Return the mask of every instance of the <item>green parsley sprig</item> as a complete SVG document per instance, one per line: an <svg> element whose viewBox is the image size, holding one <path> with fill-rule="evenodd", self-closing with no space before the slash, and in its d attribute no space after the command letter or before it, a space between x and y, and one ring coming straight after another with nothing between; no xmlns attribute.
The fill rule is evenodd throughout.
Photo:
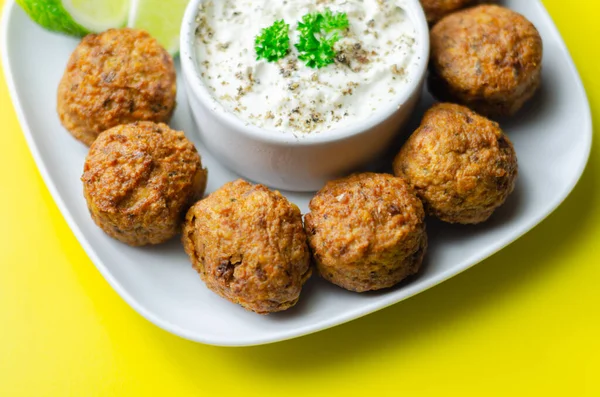
<svg viewBox="0 0 600 397"><path fill-rule="evenodd" d="M336 54L333 47L340 38L340 32L348 28L349 22L346 13L333 13L330 9L326 9L324 13L314 13L304 15L298 25L298 30L300 33L299 42L295 45L299 52L299 59L305 62L308 67L315 68L321 68L334 62Z"/></svg>
<svg viewBox="0 0 600 397"><path fill-rule="evenodd" d="M283 19L275 22L269 27L262 29L261 34L256 37L255 42L255 49L257 56L257 60L264 59L270 62L274 62L285 57L290 52L289 26Z"/></svg>

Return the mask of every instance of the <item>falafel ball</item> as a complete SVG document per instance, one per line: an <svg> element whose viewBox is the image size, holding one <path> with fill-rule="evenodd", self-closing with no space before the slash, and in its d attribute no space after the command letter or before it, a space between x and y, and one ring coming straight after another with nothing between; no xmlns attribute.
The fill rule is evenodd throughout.
<svg viewBox="0 0 600 397"><path fill-rule="evenodd" d="M87 145L91 145L100 133L115 126L139 121L168 122L172 116L176 103L176 76L173 60L154 38L144 31L124 28L122 29L111 29L100 34L91 34L86 36L72 53L58 88L57 101L57 110L62 124L73 136Z"/></svg>
<svg viewBox="0 0 600 397"><path fill-rule="evenodd" d="M471 5L476 4L480 0L420 0L426 15L428 23L432 26L434 24L445 16L451 13Z"/></svg>
<svg viewBox="0 0 600 397"><path fill-rule="evenodd" d="M303 285L311 275L310 256L300 210L277 191L272 191L262 185L253 185L240 179L226 184L206 198L196 203L187 213L182 237L184 248L207 287L222 297L251 311L262 314L286 310L297 303Z"/></svg>
<svg viewBox="0 0 600 397"><path fill-rule="evenodd" d="M363 173L328 182L310 202L310 212L305 217L305 225L311 250L318 269L323 278L347 290L362 292L387 288L418 272L422 263L427 245L427 238L424 220L425 213L422 204L404 180L388 174Z"/></svg>
<svg viewBox="0 0 600 397"><path fill-rule="evenodd" d="M436 24L431 31L431 57L428 89L441 101L456 102L464 105L483 115L494 118L515 115L528 100L532 98L540 85L543 51L542 39L535 26L523 16L506 8L494 5L482 5L449 15Z"/></svg>
<svg viewBox="0 0 600 397"><path fill-rule="evenodd" d="M436 105L427 111L420 126L410 137L401 149L394 162L394 171L396 175L405 178L422 200L428 213L448 223L474 224L486 221L498 207L502 205L514 189L518 171L517 157L511 141L502 131L497 123L493 122L463 106L445 103Z"/></svg>
<svg viewBox="0 0 600 397"><path fill-rule="evenodd" d="M133 124L117 126L102 133L91 147L86 159L82 178L85 197L92 217L96 224L110 236L132 246L161 243L175 236L180 230L185 213L193 202L202 197L207 182L207 171L202 168L201 159L195 147L181 132L170 129L167 125L148 122L138 122Z"/></svg>

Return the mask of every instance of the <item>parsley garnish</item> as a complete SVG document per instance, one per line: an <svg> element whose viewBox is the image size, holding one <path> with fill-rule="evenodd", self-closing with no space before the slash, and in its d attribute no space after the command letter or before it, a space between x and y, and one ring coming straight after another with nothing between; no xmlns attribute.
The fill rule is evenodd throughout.
<svg viewBox="0 0 600 397"><path fill-rule="evenodd" d="M289 37L289 26L283 19L273 23L270 27L262 29L261 34L256 37L255 42L255 48L257 56L257 60L261 59L265 59L270 62L273 62L283 58L290 52Z"/></svg>
<svg viewBox="0 0 600 397"><path fill-rule="evenodd" d="M304 15L298 25L298 29L300 33L299 42L295 45L299 52L299 59L305 62L308 67L315 68L320 68L328 65L334 62L336 54L333 48L334 44L341 38L339 32L349 27L348 17L346 13L333 13L330 9L326 9L324 13L316 13Z"/></svg>

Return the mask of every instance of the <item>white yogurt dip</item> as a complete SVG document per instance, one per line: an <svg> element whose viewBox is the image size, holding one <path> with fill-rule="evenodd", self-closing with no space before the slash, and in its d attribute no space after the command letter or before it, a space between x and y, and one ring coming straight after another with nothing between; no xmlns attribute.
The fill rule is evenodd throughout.
<svg viewBox="0 0 600 397"><path fill-rule="evenodd" d="M354 124L368 118L382 106L390 105L407 86L410 76L409 70L417 65L415 27L403 9L403 0L207 0L201 5L197 19L196 55L202 80L215 100L214 109L223 108L247 123L270 130L291 132L295 135L318 133ZM349 27L334 47L337 55L334 63L319 69L310 68L298 58L298 52L294 45L298 42L297 24L306 13L323 12L328 8L335 12L347 13ZM290 27L290 54L276 62L256 59L255 38L260 32L282 18Z"/></svg>

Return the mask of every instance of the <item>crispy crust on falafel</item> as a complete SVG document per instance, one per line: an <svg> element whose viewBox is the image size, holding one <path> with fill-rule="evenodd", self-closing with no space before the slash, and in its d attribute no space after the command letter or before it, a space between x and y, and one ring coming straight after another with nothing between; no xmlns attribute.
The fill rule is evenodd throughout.
<svg viewBox="0 0 600 397"><path fill-rule="evenodd" d="M118 125L141 121L168 122L173 114L176 102L176 77L173 59L147 32L125 28L123 29L111 29L100 34L91 34L85 37L71 55L58 88L57 99L57 110L63 126L76 138L89 146L101 132Z"/></svg>
<svg viewBox="0 0 600 397"><path fill-rule="evenodd" d="M440 100L460 103L483 115L493 118L514 115L534 95L540 85L543 50L542 40L535 26L520 14L500 6L490 5L482 5L449 15L436 24L431 32L431 51L430 74L428 85L430 91Z"/></svg>
<svg viewBox="0 0 600 397"><path fill-rule="evenodd" d="M187 213L182 239L184 247L198 273L209 289L232 302L240 305L246 309L262 314L286 310L297 303L303 285L311 275L310 258L300 210L277 191L272 191L262 185L253 185L241 179L226 184L203 200L196 203Z"/></svg>
<svg viewBox="0 0 600 397"><path fill-rule="evenodd" d="M487 220L497 208L503 204L514 189L518 171L517 157L511 141L502 131L497 123L493 122L463 106L445 103L436 105L426 113L420 126L411 136L401 149L394 162L395 175L405 178L422 200L428 213L450 223L475 224Z"/></svg>
<svg viewBox="0 0 600 397"><path fill-rule="evenodd" d="M363 292L391 287L409 276L418 272L424 257L427 245L427 236L425 230L424 211L421 203L404 180L387 174L362 173L330 182L310 201L310 213L306 214L305 221L309 244L317 267L322 277L338 286L352 291Z"/></svg>
<svg viewBox="0 0 600 397"><path fill-rule="evenodd" d="M118 126L108 130L101 134L91 147L86 159L82 179L86 201L93 220L110 236L132 246L161 243L173 237L179 232L185 213L191 204L202 196L206 185L207 173L202 167L200 156L194 146L182 132L171 130L167 125L148 122L138 122L133 124Z"/></svg>

